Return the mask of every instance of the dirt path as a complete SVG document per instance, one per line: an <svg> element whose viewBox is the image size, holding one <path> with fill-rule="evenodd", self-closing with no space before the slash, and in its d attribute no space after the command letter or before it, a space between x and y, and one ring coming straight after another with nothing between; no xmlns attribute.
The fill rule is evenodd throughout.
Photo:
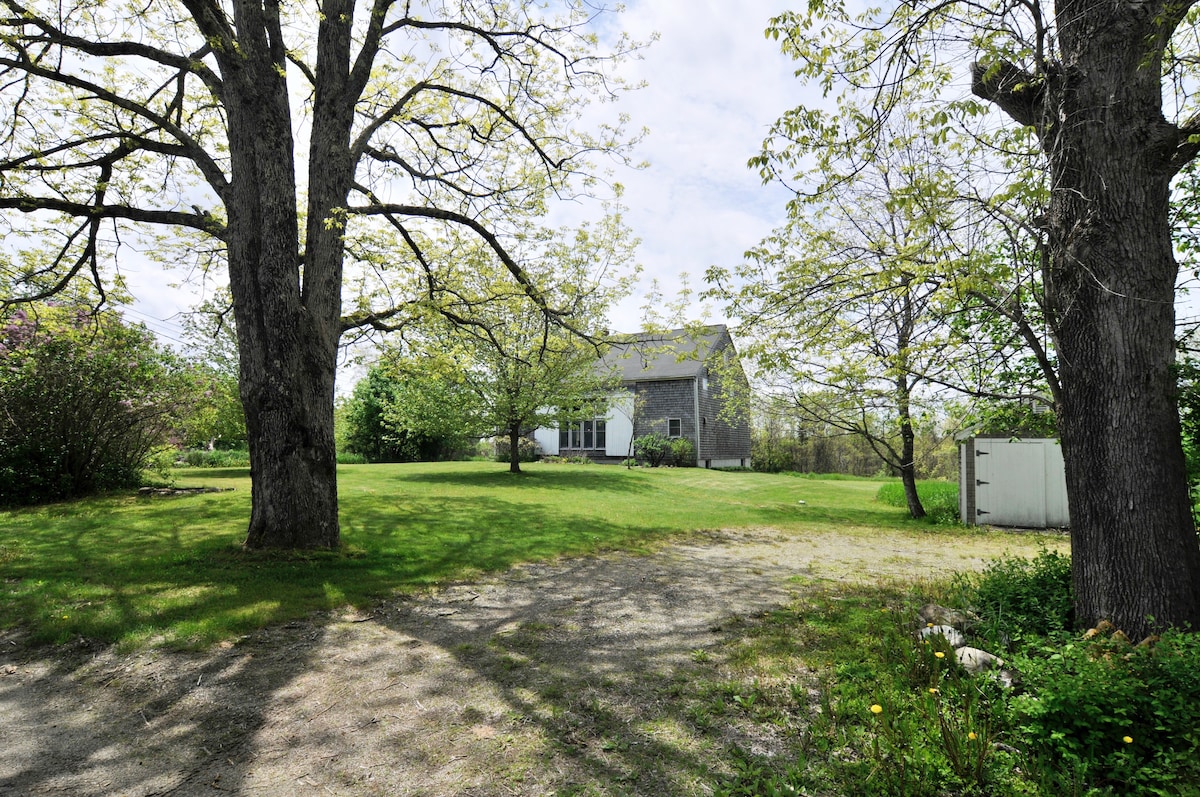
<svg viewBox="0 0 1200 797"><path fill-rule="evenodd" d="M1030 553L1037 542L1015 535L948 536L796 534L761 531L709 535L646 557L615 555L522 566L489 581L451 587L427 596L386 602L368 613L331 615L273 628L199 655L151 650L129 655L88 648L25 650L17 640L0 636L0 795L380 795L696 794L704 752L657 688L675 679L683 690L693 652L715 645L727 617L752 615L788 599L800 576L835 579L918 576L971 568L1005 551ZM769 738L738 742L770 746Z"/></svg>

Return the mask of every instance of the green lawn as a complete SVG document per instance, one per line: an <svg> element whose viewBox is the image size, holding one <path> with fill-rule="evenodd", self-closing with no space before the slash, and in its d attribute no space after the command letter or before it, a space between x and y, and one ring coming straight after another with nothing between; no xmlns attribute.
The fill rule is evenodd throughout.
<svg viewBox="0 0 1200 797"><path fill-rule="evenodd" d="M933 530L905 519L904 510L874 501L880 481L806 478L685 469L631 470L615 467L531 464L522 477L508 474L505 465L475 462L404 465L343 466L339 471L344 551L333 554L246 554L239 547L249 513L250 483L245 469L178 471L179 486L233 487L231 492L164 498L115 496L0 513L0 565L5 579L0 608L0 628L24 625L36 640L59 643L77 635L128 644L204 645L272 623L347 604L364 605L380 597L507 566L517 562L616 548L647 550L669 536L699 529L764 526L869 535L880 527L929 534Z"/></svg>

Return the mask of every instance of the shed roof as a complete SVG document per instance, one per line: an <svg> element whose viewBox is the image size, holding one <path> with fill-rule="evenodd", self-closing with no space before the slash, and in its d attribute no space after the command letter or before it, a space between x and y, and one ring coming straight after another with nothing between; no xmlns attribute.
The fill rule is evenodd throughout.
<svg viewBox="0 0 1200 797"><path fill-rule="evenodd" d="M624 382L673 379L699 376L703 372L708 356L730 338L725 325L711 325L698 330L676 329L653 333L639 333L628 336L628 342L614 344L602 360L603 367L617 369Z"/></svg>

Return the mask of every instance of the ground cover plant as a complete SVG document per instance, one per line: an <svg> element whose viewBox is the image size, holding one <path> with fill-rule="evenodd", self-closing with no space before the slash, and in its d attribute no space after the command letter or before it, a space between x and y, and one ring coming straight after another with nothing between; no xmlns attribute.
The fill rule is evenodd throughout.
<svg viewBox="0 0 1200 797"><path fill-rule="evenodd" d="M1064 629L1062 607L1070 604L1067 556L1045 550L1032 560L1002 557L980 574L938 583L897 583L818 591L746 625L717 653L701 657L709 671L693 676L696 698L690 712L708 727L717 718L748 712L785 729L790 739L789 755L767 757L742 751L729 774L715 784L716 795L844 794L849 795L1028 795L1096 797L1111 795L1197 795L1200 785L1200 636L1172 631L1136 646L1112 628L1080 634ZM952 649L941 636L917 643L917 607L931 598L966 601L979 613L969 633L986 629L990 635L1014 633L1004 658L1019 680L1010 690L991 678L969 677L957 666Z"/></svg>
<svg viewBox="0 0 1200 797"><path fill-rule="evenodd" d="M211 486L224 492L166 498L139 498L124 494L0 513L0 554L7 580L0 601L0 626L24 625L36 640L58 643L76 636L135 645L149 641L200 646L263 626L343 604L362 605L380 597L531 560L622 547L647 551L665 539L694 530L762 526L784 529L831 530L868 537L874 529L916 530L900 510L873 501L878 481L802 479L766 474L531 465L525 477L512 477L487 462L405 465L344 466L339 472L345 549L327 554L249 554L240 550L249 509L249 481L246 470L210 468L177 471L179 486Z"/></svg>

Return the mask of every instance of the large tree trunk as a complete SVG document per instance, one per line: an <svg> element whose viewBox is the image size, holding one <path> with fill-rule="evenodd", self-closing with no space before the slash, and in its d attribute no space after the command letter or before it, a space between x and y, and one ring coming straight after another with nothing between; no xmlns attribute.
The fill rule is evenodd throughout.
<svg viewBox="0 0 1200 797"><path fill-rule="evenodd" d="M517 474L521 473L520 466L520 454L519 445L521 437L520 432L520 427L517 425L512 425L508 431L510 447L509 469L511 473Z"/></svg>
<svg viewBox="0 0 1200 797"><path fill-rule="evenodd" d="M1060 421L1072 526L1072 552L1077 624L1085 627L1106 618L1134 637L1160 626L1200 625L1200 556L1185 476L1174 376L1174 287L1177 273L1168 226L1169 183L1173 172L1167 154L1175 148L1161 114L1160 64L1151 51L1156 32L1155 9L1132 4L1058 3L1063 65L1048 78L1038 127L1051 170L1051 201L1048 220L1053 265L1045 278L1056 332L1062 391Z"/></svg>
<svg viewBox="0 0 1200 797"><path fill-rule="evenodd" d="M281 73L286 60L277 22L260 2L237 2L234 11L244 40L260 32L262 41L243 41L245 53L225 67L226 106L229 118L232 181L226 206L229 217L228 258L240 357L240 392L245 410L251 463L252 508L246 546L250 548L334 548L339 542L333 406L336 361L338 293L330 297L331 277L340 281L341 249L336 252L336 274L330 275L328 246L310 239L305 262L300 255L294 152L286 81ZM313 160L321 155L317 130L329 117L318 105L314 113ZM312 199L328 189L310 185L310 216L321 212Z"/></svg>

